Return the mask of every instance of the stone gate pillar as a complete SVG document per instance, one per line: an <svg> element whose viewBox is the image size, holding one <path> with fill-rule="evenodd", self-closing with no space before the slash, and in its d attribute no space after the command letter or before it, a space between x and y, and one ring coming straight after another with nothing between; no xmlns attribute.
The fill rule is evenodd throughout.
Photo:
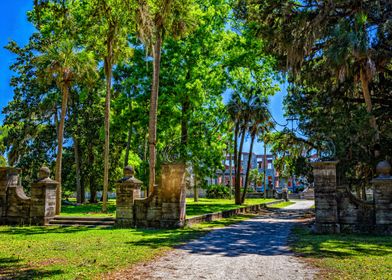
<svg viewBox="0 0 392 280"><path fill-rule="evenodd" d="M55 181L50 178L50 171L48 167L43 167L39 170L38 177L38 181L31 185L31 205L30 216L31 224L38 225L47 225L50 220L54 218L55 214L56 206L56 190L59 183Z"/></svg>
<svg viewBox="0 0 392 280"><path fill-rule="evenodd" d="M315 227L317 233L339 233L340 229L338 217L337 188L336 168L338 161L328 161L324 162L314 162L312 163L314 178L315 204L315 210L316 214Z"/></svg>
<svg viewBox="0 0 392 280"><path fill-rule="evenodd" d="M172 228L181 227L185 225L186 197L185 174L186 165L181 163L176 164L168 164L162 165L162 172L159 184L160 192L160 199L162 203L162 207L161 228Z"/></svg>
<svg viewBox="0 0 392 280"><path fill-rule="evenodd" d="M376 169L379 176L372 181L374 188L375 217L375 229L377 233L388 234L392 234L392 177L390 174L391 170L391 166L387 161L383 161L378 164Z"/></svg>
<svg viewBox="0 0 392 280"><path fill-rule="evenodd" d="M15 189L19 187L19 175L22 171L20 169L9 167L0 167L0 224L7 224L8 222L7 215L8 217L8 210L10 209L7 197L8 197L9 188L13 188ZM23 206L24 212L28 214L28 209ZM12 206L11 209L12 211Z"/></svg>
<svg viewBox="0 0 392 280"><path fill-rule="evenodd" d="M135 225L134 216L134 200L140 197L140 189L142 182L134 177L134 169L130 166L124 167L124 177L117 183L116 188L116 225L123 227L131 227Z"/></svg>

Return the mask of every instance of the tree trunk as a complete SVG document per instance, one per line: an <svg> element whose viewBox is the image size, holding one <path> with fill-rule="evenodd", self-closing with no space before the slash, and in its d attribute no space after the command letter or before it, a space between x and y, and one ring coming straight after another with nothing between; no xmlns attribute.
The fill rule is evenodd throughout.
<svg viewBox="0 0 392 280"><path fill-rule="evenodd" d="M375 131L374 140L377 144L379 141L379 132L375 116L373 115L373 111L371 98L369 90L369 82L368 78L366 74L366 70L361 67L360 72L360 77L362 90L366 106L367 112L369 113L370 117L370 125Z"/></svg>
<svg viewBox="0 0 392 280"><path fill-rule="evenodd" d="M230 159L229 157L229 177L230 175L229 182L229 190L230 188L229 199L233 198L232 197L232 185L233 187L232 180L232 175L233 177L232 170L233 172L232 163L232 155L230 151L229 155Z"/></svg>
<svg viewBox="0 0 392 280"><path fill-rule="evenodd" d="M238 119L235 125L234 134L234 176L235 180L234 181L234 186L236 190L237 175L238 171L238 159L237 161L238 153L238 149L239 125L239 121ZM230 195L231 197L231 194Z"/></svg>
<svg viewBox="0 0 392 280"><path fill-rule="evenodd" d="M55 174L55 180L59 183L56 190L56 215L59 215L61 211L61 200L62 194L61 187L62 177L61 179L62 165L62 159L63 143L64 133L65 119L67 108L68 97L69 91L69 85L65 85L61 87L62 91L62 101L61 114L58 132L58 147L56 159Z"/></svg>
<svg viewBox="0 0 392 280"><path fill-rule="evenodd" d="M188 141L188 121L189 101L189 95L186 95L185 99L182 104L182 108L181 125L181 156L184 160L185 159L187 158L186 151L188 149L186 149Z"/></svg>
<svg viewBox="0 0 392 280"><path fill-rule="evenodd" d="M77 203L81 203L83 202L82 197L81 176L81 166L80 162L79 143L78 136L74 135L74 154L75 158L76 174L76 189L77 199Z"/></svg>
<svg viewBox="0 0 392 280"><path fill-rule="evenodd" d="M150 103L149 122L149 160L150 158L149 167L149 184L147 190L147 192L154 187L155 183L155 176L156 154L156 148L157 116L158 103L159 85L160 66L161 56L161 48L162 40L160 32L157 32L156 42L153 47L154 59L153 64L153 81L151 95Z"/></svg>
<svg viewBox="0 0 392 280"><path fill-rule="evenodd" d="M107 213L107 197L109 181L109 153L110 145L109 147L110 141L110 113L111 91L112 69L112 45L111 47L112 42L108 42L108 56L105 57L104 66L105 75L106 81L106 86L105 109L105 133L104 156L104 176L102 198L103 203L102 206L102 211Z"/></svg>
<svg viewBox="0 0 392 280"><path fill-rule="evenodd" d="M124 162L124 167L128 165L129 159L130 147L132 138L133 122L131 118L130 120L128 134L127 139L126 152ZM132 100L129 106L130 112L132 112Z"/></svg>
<svg viewBox="0 0 392 280"><path fill-rule="evenodd" d="M194 191L194 202L198 202L199 198L198 189L198 183L197 176L195 176Z"/></svg>
<svg viewBox="0 0 392 280"><path fill-rule="evenodd" d="M245 182L244 191L242 197L242 203L244 203L246 194L248 188L249 180L249 175L251 164L253 148L255 137L255 136L253 133L251 137L251 142L249 151L249 155L247 165L247 169L245 178Z"/></svg>
<svg viewBox="0 0 392 280"><path fill-rule="evenodd" d="M242 133L241 138L239 149L237 157L237 170L235 186L235 204L240 205L241 205L241 162L241 158L243 146L245 138L246 130L244 127L241 132Z"/></svg>
<svg viewBox="0 0 392 280"><path fill-rule="evenodd" d="M130 127L128 131L127 143L126 150L125 158L124 162L124 166L127 166L129 163L129 159L130 147L132 136L131 138L132 132L132 121L130 124Z"/></svg>
<svg viewBox="0 0 392 280"><path fill-rule="evenodd" d="M76 126L76 130L74 130L73 137L74 146L73 144L74 152L74 156L76 171L75 169L76 177L76 193L77 203L81 203L83 202L82 197L81 176L81 161L80 154L79 137L76 131L80 131L80 129L78 123L78 105L76 100L74 100L78 97L74 96L76 97L72 99L73 101L73 115L74 125Z"/></svg>
<svg viewBox="0 0 392 280"><path fill-rule="evenodd" d="M267 198L267 192L266 187L267 189L266 180L266 172L267 162L266 149L267 151L266 147L266 143L264 141L264 153L263 164L264 168L263 172L264 186L264 198Z"/></svg>
<svg viewBox="0 0 392 280"><path fill-rule="evenodd" d="M88 161L89 177L89 181L90 197L89 202L91 203L95 203L97 202L96 197L96 193L97 191L94 178L95 178L93 172L94 160L93 145L91 141L89 141L88 144Z"/></svg>

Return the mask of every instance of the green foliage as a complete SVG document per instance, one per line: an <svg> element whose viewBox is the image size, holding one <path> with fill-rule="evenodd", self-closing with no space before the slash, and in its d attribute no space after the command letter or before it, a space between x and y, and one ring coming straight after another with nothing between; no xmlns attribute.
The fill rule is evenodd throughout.
<svg viewBox="0 0 392 280"><path fill-rule="evenodd" d="M340 160L340 169L343 175L351 180L368 181L374 175L372 170L379 159L374 157L374 150L381 148L381 158L391 153L391 100L390 89L392 84L391 71L387 68L390 63L392 40L390 35L391 23L387 18L392 7L390 1L382 1L376 5L371 1L340 1L327 4L323 2L305 1L300 2L288 0L277 1L239 0L236 14L246 21L253 33L264 43L268 53L274 56L277 69L288 73L288 96L285 101L286 116L297 117L299 122L297 134L285 136L279 135L274 138L274 150L280 157L277 166L281 165L284 172L293 174L306 173L310 169L306 166L304 170L300 168L306 153L322 150L323 143L327 141L335 146L335 158Z"/></svg>
<svg viewBox="0 0 392 280"><path fill-rule="evenodd" d="M222 185L209 185L206 190L207 198L212 199L218 199L229 198L230 196L230 188L226 186Z"/></svg>

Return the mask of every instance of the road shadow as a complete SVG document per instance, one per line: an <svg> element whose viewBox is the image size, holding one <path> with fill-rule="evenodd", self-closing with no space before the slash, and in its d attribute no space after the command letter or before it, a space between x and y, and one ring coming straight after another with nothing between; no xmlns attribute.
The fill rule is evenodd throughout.
<svg viewBox="0 0 392 280"><path fill-rule="evenodd" d="M221 256L236 257L246 255L263 255L267 256L282 255L293 255L287 244L291 229L298 221L290 219L285 216L279 217L274 217L264 216L245 221L240 223L223 229L218 229L199 239L191 242L179 248L193 254L206 255L220 254Z"/></svg>

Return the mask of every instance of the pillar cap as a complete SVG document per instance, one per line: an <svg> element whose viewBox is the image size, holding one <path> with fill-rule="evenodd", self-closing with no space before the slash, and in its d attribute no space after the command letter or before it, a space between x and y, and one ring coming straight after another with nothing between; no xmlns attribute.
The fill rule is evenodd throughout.
<svg viewBox="0 0 392 280"><path fill-rule="evenodd" d="M45 179L50 177L50 169L48 167L44 166L42 166L39 170L38 175L38 179L41 180Z"/></svg>
<svg viewBox="0 0 392 280"><path fill-rule="evenodd" d="M134 173L134 168L130 165L129 165L125 167L124 170L124 177L133 177L135 172Z"/></svg>
<svg viewBox="0 0 392 280"><path fill-rule="evenodd" d="M134 168L131 166L129 165L124 168L124 176L120 181L119 179L118 183L125 183L134 185L137 187L143 184L143 182L139 180L134 177Z"/></svg>

